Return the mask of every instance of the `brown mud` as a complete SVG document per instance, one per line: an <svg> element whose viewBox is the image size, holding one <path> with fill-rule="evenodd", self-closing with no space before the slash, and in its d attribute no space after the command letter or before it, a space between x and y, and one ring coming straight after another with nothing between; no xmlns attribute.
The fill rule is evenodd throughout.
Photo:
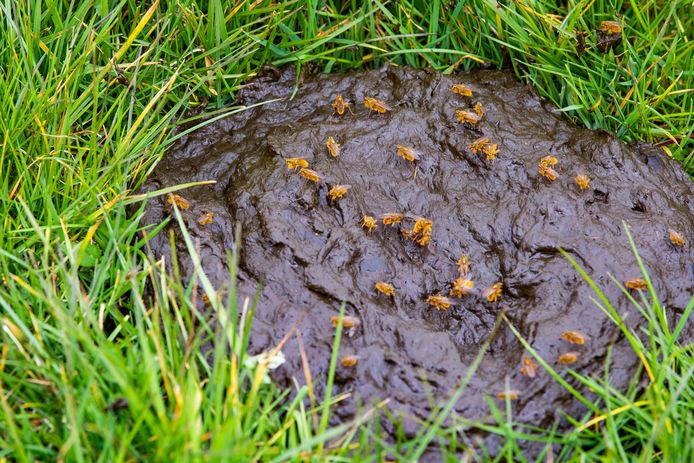
<svg viewBox="0 0 694 463"><path fill-rule="evenodd" d="M328 369L334 330L330 322L345 301L347 315L358 317L362 325L342 341L341 353L359 356L356 366L338 367L336 392L355 392L337 411L341 420L351 417L359 403L390 397L390 409L421 418L429 415L430 400L446 401L486 340L491 341L489 351L455 410L469 419L489 416L484 396L504 390L506 380L520 395L513 404L514 420L550 427L564 412L577 413L585 409L541 368L534 379L520 374L524 349L504 322L495 333L491 331L501 311L537 351L574 385L564 366L555 362L560 354L572 351L580 355L571 367L585 375L602 375L608 348L614 344L609 378L616 387L626 387L636 370L637 359L614 326L591 300L594 293L558 249L563 247L593 278L632 328L642 320L609 275L622 281L641 275L621 223L627 223L673 325L694 291L694 191L690 180L678 164L650 146L627 146L608 133L577 128L509 73L489 70L449 77L433 71L391 67L364 73L313 76L303 79L293 100L294 70L260 78L240 96L240 103L248 105L272 99L282 99L223 119L181 139L158 166L145 187L150 190L193 181L216 180L217 184L181 191L191 207L181 212L193 237L199 240L204 268L217 286L228 279L227 250L232 248L236 227L241 229L239 291L250 296L262 285L253 325L252 348L256 352L276 345L298 319L314 383L319 388ZM456 298L448 311L440 311L427 304L429 294L448 295L458 274L456 262L462 253L468 254L475 294ZM294 336L283 349L288 361L276 373L276 379L287 385L293 376L303 383L299 345ZM412 228L415 215L433 220L431 242L424 247L402 236L401 231ZM391 212L406 214L403 223L367 232L359 223L365 214L376 217ZM286 158L304 157L321 178L316 185L286 167ZM499 145L499 153L492 163L467 147L483 134ZM455 109L471 109L475 102L481 102L486 115L474 127L458 122ZM146 223L161 223L171 212L163 197L147 206ZM552 182L538 173L541 158L555 155L558 178ZM393 108L384 114L369 111L363 104L365 95L381 99ZM421 158L416 166L396 155L396 145L414 146ZM562 339L564 330L578 330L590 339L583 345L573 345ZM156 255L171 256L166 232L151 242ZM489 303L480 292L496 282L504 283L498 301ZM339 93L352 105L343 116L336 115L331 104ZM342 199L328 200L328 189L338 183L352 186ZM377 280L393 283L395 295L387 298L373 290ZM450 91L453 83L467 83L474 93L467 98ZM668 240L669 228L683 233L686 245L678 248ZM330 135L341 145L341 155L331 158L325 144ZM582 192L573 179L579 173L591 178L590 187ZM214 213L212 223L200 225L197 220L206 212ZM694 331L690 322L682 337L691 341ZM179 239L179 256L184 254L183 240Z"/></svg>

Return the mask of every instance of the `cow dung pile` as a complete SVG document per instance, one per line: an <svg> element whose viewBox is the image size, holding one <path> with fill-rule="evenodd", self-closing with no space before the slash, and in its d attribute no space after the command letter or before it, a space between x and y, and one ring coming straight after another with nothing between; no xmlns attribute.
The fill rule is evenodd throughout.
<svg viewBox="0 0 694 463"><path fill-rule="evenodd" d="M679 164L649 145L626 145L609 133L578 128L509 73L485 70L454 75L397 66L367 72L297 77L294 69L265 73L240 93L238 104L250 107L182 137L157 166L144 188L150 191L189 182L213 180L217 183L186 189L148 203L144 222L157 225L171 215L172 202L178 203L189 232L199 244L204 269L216 286L228 281L228 251L234 248L235 232L240 232L238 292L251 297L261 288L250 336L253 353L274 347L298 321L298 332L282 347L287 361L273 375L279 383L305 382L300 352L303 345L317 395L327 374L335 329L332 322L343 304L351 325L341 343L335 393L354 393L337 407L337 419L350 419L361 407L382 399L414 429L416 419L429 416L431 403L447 401L485 343L490 347L454 410L468 419L489 417L485 395L513 398L514 420L549 427L565 413L581 413L581 405L527 354L511 326L564 378L585 392L566 370L572 369L584 375L603 375L609 349L610 382L619 389L629 384L639 362L615 326L592 301L595 294L559 249L565 250L593 278L632 329L643 320L613 279L626 283L637 298L642 277L622 224L628 226L672 324L676 322L694 291L694 194L692 183ZM168 232L151 240L155 255L170 257ZM167 226L175 230L179 257L186 249L174 219ZM684 341L694 338L692 322L683 330ZM183 258L183 270L191 274L191 262Z"/></svg>

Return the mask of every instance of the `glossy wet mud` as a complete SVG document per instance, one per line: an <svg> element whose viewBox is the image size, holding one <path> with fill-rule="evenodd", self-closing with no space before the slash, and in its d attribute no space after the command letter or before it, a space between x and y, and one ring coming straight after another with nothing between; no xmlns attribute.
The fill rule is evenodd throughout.
<svg viewBox="0 0 694 463"><path fill-rule="evenodd" d="M621 224L627 221L662 301L676 320L694 290L694 190L679 165L651 147L623 145L612 135L575 128L508 73L485 71L451 77L424 70L392 68L358 74L305 77L292 101L296 75L291 70L259 79L240 97L242 105L281 99L216 122L182 139L158 166L145 188L150 190L193 181L216 180L217 184L179 192L191 206L181 212L192 235L199 240L205 269L216 285L227 280L226 256L238 226L241 230L239 290L250 296L263 284L253 324L252 347L257 351L274 346L298 319L314 383L320 386L328 369L334 330L331 320L344 300L347 314L361 323L343 340L340 355L357 355L356 364L338 365L337 392L355 392L337 411L342 419L351 417L358 403L389 397L391 409L421 418L429 414L429 399L445 401L488 338L491 348L455 410L471 419L489 415L484 393L495 398L508 384L519 394L513 405L516 420L549 427L563 412L580 412L577 402L542 370L527 362L522 346L503 322L495 333L491 332L501 310L541 355L558 369L574 368L583 374L602 374L608 346L616 342L610 369L612 384L623 387L633 375L637 360L617 331L591 300L593 292L557 249L564 248L589 272L633 327L640 317L608 275L623 281L640 275ZM294 336L283 349L287 360L275 379L287 383L292 376L304 382L298 343ZM461 273L457 262L462 253L470 257L467 278L474 283L474 292L455 299L449 295ZM429 243L422 246L407 236L419 216L433 221ZM150 203L145 221L159 224L172 208L164 198ZM304 158L319 176L317 184L286 166L288 158ZM475 155L469 145L483 137L499 149L489 162L480 144ZM170 256L167 233L162 233L151 243L156 254ZM364 96L384 101L391 109L381 114L364 107ZM478 101L484 114L479 122L460 122L460 109L474 115ZM453 304L441 311L427 302L432 295L448 296ZM401 223L385 227L379 217L387 213L405 214ZM503 291L493 303L482 292L499 281ZM564 331L576 331L585 337L584 345L567 342ZM334 185L350 185L343 197L331 199L327 195ZM686 245L676 246L668 238L670 228L681 233ZM350 107L339 116L333 105L340 94ZM339 154L333 158L325 144L330 136L339 144ZM417 161L398 154L398 146L415 149ZM362 225L365 214L380 220L372 231ZM452 84L466 84L473 96L452 92ZM390 296L375 288L377 282L390 283L394 291ZM576 353L575 362L565 366L558 361L566 353ZM691 341L694 331L690 323L683 336ZM588 177L589 183L575 181L578 174ZM552 155L557 162L542 161Z"/></svg>

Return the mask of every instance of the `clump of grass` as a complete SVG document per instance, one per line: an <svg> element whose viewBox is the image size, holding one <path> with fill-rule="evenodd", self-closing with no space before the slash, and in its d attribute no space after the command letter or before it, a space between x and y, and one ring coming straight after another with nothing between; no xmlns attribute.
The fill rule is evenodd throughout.
<svg viewBox="0 0 694 463"><path fill-rule="evenodd" d="M403 61L414 66L428 65L446 71L477 67L482 60L495 66L510 65L520 77L532 83L541 95L549 99L577 122L593 129L606 129L629 141L641 140L658 143L685 166L690 173L694 172L694 78L688 64L694 60L694 45L687 33L694 28L694 16L689 14L692 6L683 1L654 2L592 1L559 2L540 0L517 2L501 2L486 0L456 3L405 1L392 3L378 9L373 26L382 36L402 34L402 38L393 39L399 50L379 49L373 53L374 58L392 59L407 49L418 52L401 57ZM621 44L606 53L597 46L598 34L602 21L619 21L623 27Z"/></svg>
<svg viewBox="0 0 694 463"><path fill-rule="evenodd" d="M116 286L120 296L93 306L94 291L104 290L96 284L91 289L83 287L76 264L80 248L78 242L56 250L47 250L22 274L9 273L0 294L3 347L0 363L0 439L2 443L0 455L22 462L41 460L94 461L197 461L210 458L226 461L231 457L243 461L285 461L302 453L315 455L346 454L350 448L338 441L360 422L328 427L331 405L337 400L327 391L323 405L306 407L309 388L281 391L264 380L270 364L280 351L281 344L255 363L249 363L246 351L255 302L247 300L238 308L235 290L233 264L228 286L216 291L201 270L199 258L186 231L182 232L195 266L193 281L184 283L178 276L175 259L169 272L165 260L137 259L137 252L144 244L132 227L126 234L113 234L107 245L128 272L117 272L114 280L109 280L109 269L96 265L94 281ZM196 309L197 293L205 293L211 303L206 311ZM115 207L116 220L125 219L124 207ZM331 385L335 369L335 354L327 381ZM117 224L107 217L104 226L114 228ZM69 243L67 229L57 232ZM334 342L338 351L341 324Z"/></svg>

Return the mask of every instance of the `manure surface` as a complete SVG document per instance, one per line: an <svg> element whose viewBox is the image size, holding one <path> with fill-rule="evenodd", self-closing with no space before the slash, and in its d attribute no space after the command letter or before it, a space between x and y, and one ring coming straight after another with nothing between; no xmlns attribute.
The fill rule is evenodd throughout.
<svg viewBox="0 0 694 463"><path fill-rule="evenodd" d="M272 99L282 99L227 117L183 138L167 154L145 186L150 190L192 181L217 180L217 184L180 191L191 207L181 212L193 237L199 241L204 268L218 286L228 278L226 258L238 226L241 230L239 292L252 296L262 283L252 331L253 352L275 346L297 320L318 395L328 367L334 330L330 321L345 301L347 315L358 318L361 325L342 341L341 354L358 356L355 366L338 366L336 392L356 393L338 408L339 419L354 415L357 402L389 397L391 409L424 418L429 412L429 397L445 401L488 338L491 348L455 410L469 418L482 418L490 413L483 394L497 395L508 383L519 395L513 404L515 420L548 427L562 412L582 411L578 403L540 368L533 379L522 374L524 349L504 322L492 332L501 311L541 355L574 384L565 370L568 366L584 374L602 374L608 347L616 342L609 373L614 386L625 387L635 370L637 358L591 299L593 292L557 249L563 248L588 270L632 328L642 320L608 275L624 281L640 275L621 223L626 220L673 325L694 291L694 212L692 183L677 163L650 146L627 146L610 134L577 128L507 72L485 71L449 76L430 71L393 67L361 73L304 77L293 100L295 75L292 69L259 78L240 95L240 103L248 105ZM295 336L283 348L287 361L275 374L275 380L288 384L292 376L303 382L299 345ZM474 294L451 297L454 281L461 276L457 262L462 253L470 257L467 278L474 283ZM170 215L170 205L162 198L149 204L145 221L155 225ZM303 157L320 178L317 183L286 166L287 158ZM470 144L484 135L499 148L492 162L483 151L473 154ZM151 243L157 256L171 256L166 231ZM418 216L432 221L428 240L421 246L422 233L412 232ZM460 110L473 115L478 102L485 115L473 125L459 122ZM384 101L391 109L381 114L364 107L365 96ZM446 310L438 310L427 302L431 295L449 296L453 304ZM578 331L589 339L581 346L561 339L566 330ZM500 281L503 291L495 302L488 301L482 291ZM384 227L380 217L387 213L403 214L402 223ZM339 94L350 104L341 117L331 105ZM682 233L686 245L674 246L668 238L669 228ZM452 85L463 83L473 91L470 98L451 91ZM334 185L350 185L343 197L327 198ZM557 363L560 355L576 352L577 362L567 366ZM326 142L330 136L339 144L339 156L330 156ZM393 285L392 297L374 289L378 281ZM379 220L371 232L362 224L366 214ZM574 180L579 173L591 179L585 191ZM397 146L415 149L413 162ZM690 323L683 336L691 341L694 331ZM179 257L185 252L177 229ZM183 269L190 274L190 261L183 260Z"/></svg>

